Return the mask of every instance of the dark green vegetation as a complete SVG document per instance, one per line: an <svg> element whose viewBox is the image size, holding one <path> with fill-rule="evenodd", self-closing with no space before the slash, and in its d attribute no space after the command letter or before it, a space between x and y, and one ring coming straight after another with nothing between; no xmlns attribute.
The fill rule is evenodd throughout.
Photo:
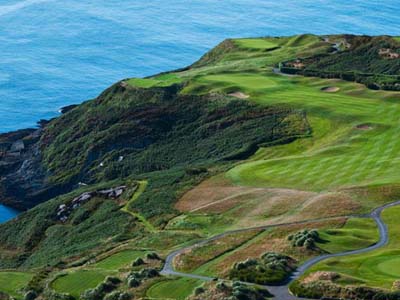
<svg viewBox="0 0 400 300"><path fill-rule="evenodd" d="M26 130L0 136L0 201L26 208L42 203L7 224L0 225L0 278L11 278L3 292L20 299L28 292L44 295L49 299L80 299L123 299L133 295L138 299L142 297L183 299L189 296L194 299L266 299L267 291L238 284L214 282L203 286L199 280L158 277L163 261L145 254L156 251L162 259L172 251L227 230L337 216L346 216L368 213L374 207L398 198L400 194L398 119L400 93L382 90L397 90L399 77L398 40L387 37L328 36L299 35L294 37L226 40L188 68L144 79L130 79L116 83L95 99L69 108L58 118L42 124L41 130ZM261 232L242 231L237 237L225 236L195 249L186 259L193 268L182 268L199 274L214 274L248 281L273 284L284 281L297 264L324 251L332 253L365 247L377 241L376 227L370 218L344 218L323 223L283 226ZM302 279L292 287L306 290L305 283L331 287L316 289L333 296L348 295L341 290L352 284L351 291L361 292L357 285L391 289L399 275L390 268L399 265L396 255L398 248L394 242L385 248L360 257L344 258L315 266L310 272L328 271L338 274L327 279L311 274L313 280ZM85 193L126 185L123 195L116 197L93 197L72 210L73 199ZM318 77L288 76L279 73L278 67L303 74ZM70 210L65 220L58 215L64 204ZM390 228L398 228L396 218L387 216ZM307 228L317 228L318 232L303 231ZM114 278L114 282L107 282L106 276ZM267 251L280 254L261 255Z"/></svg>
<svg viewBox="0 0 400 300"><path fill-rule="evenodd" d="M276 285L284 283L290 275L296 268L296 261L290 257L276 253L271 252L267 252L260 257L260 259L247 259L246 261L235 263L230 272L229 277L234 280L236 280L266 285Z"/></svg>
<svg viewBox="0 0 400 300"><path fill-rule="evenodd" d="M53 176L49 179L58 184L69 185L82 181L90 183L130 177L145 178L149 181L148 187L141 197L131 205L146 218L158 217L157 224L161 224L165 217L174 213L172 205L176 198L176 193L207 175L207 167L215 167L230 160L243 159L254 153L260 144L283 139L291 139L303 134L307 134L309 129L304 115L297 111L283 107L264 108L247 102L220 95L195 96L181 95L179 86L163 88L142 89L123 85L119 83L107 90L97 99L80 106L48 126L41 140L46 144L44 155L45 164Z"/></svg>
<svg viewBox="0 0 400 300"><path fill-rule="evenodd" d="M306 229L289 236L288 235L288 240L292 242L292 246L297 247L305 247L308 249L313 249L318 241L320 241L319 235L318 231L314 230L308 230Z"/></svg>
<svg viewBox="0 0 400 300"><path fill-rule="evenodd" d="M283 64L282 71L294 74L300 74L308 76L314 76L326 78L335 78L362 83L373 89L400 90L400 43L396 40L390 37L386 37L350 36L329 37L336 45L334 49L335 54L320 54L294 61L290 61ZM336 49L343 47L343 51L336 51Z"/></svg>
<svg viewBox="0 0 400 300"><path fill-rule="evenodd" d="M351 285L349 286L344 286L330 283L329 281L319 281L306 284L302 284L298 282L294 282L290 287L292 293L302 298L319 299L326 297L336 299L344 299L367 300L396 300L400 299L400 291L383 291L379 289L362 286ZM353 284L357 284L357 282L352 282Z"/></svg>

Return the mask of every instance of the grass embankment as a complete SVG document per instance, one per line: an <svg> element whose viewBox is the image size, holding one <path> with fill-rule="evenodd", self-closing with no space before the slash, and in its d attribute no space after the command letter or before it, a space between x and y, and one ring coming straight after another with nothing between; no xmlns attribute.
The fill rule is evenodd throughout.
<svg viewBox="0 0 400 300"><path fill-rule="evenodd" d="M371 286L380 287L390 289L395 281L399 279L400 273L400 242L398 238L400 234L400 222L398 217L400 213L400 207L393 207L385 210L382 215L384 221L387 225L389 230L389 241L388 245L378 250L364 254L332 259L323 262L315 266L307 273L311 273L319 270L337 272L348 276L355 281Z"/></svg>

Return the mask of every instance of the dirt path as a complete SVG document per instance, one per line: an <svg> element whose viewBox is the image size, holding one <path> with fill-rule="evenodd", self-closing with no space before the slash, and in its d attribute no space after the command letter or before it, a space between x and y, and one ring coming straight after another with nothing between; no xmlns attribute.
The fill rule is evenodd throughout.
<svg viewBox="0 0 400 300"><path fill-rule="evenodd" d="M275 297L272 299L283 300L292 300L301 299L290 294L288 287L291 282L297 279L305 273L309 268L322 261L331 258L366 253L385 246L389 242L388 228L381 218L381 214L384 209L400 205L400 200L377 208L368 215L356 216L346 216L349 217L368 217L373 219L376 223L378 227L380 239L377 243L369 247L361 249L334 254L329 254L318 256L307 261L294 272L286 284L279 286L265 286ZM173 261L175 257L193 248L204 245L210 242L221 238L229 234L241 232L256 229L265 229L283 226L299 224L303 224L343 218L343 216L338 217L333 217L309 220L296 222L262 226L229 231L201 241L191 246L176 250L167 256L164 267L161 274L166 275L172 275L203 280L206 281L211 281L215 278L194 274L183 273L175 271L173 267ZM251 285L253 283L247 283Z"/></svg>
<svg viewBox="0 0 400 300"><path fill-rule="evenodd" d="M139 181L138 183L139 185L137 189L132 197L121 210L127 213L128 213L139 220L145 227L148 231L152 232L156 232L158 231L150 222L149 223L145 217L138 213L136 213L130 210L130 205L140 197L140 196L145 190L147 186L148 182L146 181Z"/></svg>

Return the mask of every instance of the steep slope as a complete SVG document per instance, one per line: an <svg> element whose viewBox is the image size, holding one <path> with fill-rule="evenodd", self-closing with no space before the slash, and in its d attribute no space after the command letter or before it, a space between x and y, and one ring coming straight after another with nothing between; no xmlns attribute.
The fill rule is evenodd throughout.
<svg viewBox="0 0 400 300"><path fill-rule="evenodd" d="M211 174L253 154L261 144L277 142L284 143L310 133L310 129L304 113L282 106L264 107L220 94L200 96L179 95L179 86L147 89L132 87L123 83L118 83L104 92L95 100L84 103L51 122L42 130L40 141L36 142L41 151L41 166L47 172L46 183L49 187L58 187L60 194L77 186L79 182L84 186L70 195L65 195L32 209L15 220L1 226L0 241L3 254L0 263L3 267L55 265L74 256L81 255L88 251L93 252L107 239L107 247L124 240L140 237L142 228L134 224L135 218L119 210L128 201L127 197L116 201L108 201L100 198L92 199L77 210L65 222L58 213L63 205L68 205L76 194L95 190L100 182L105 188L120 185L130 185L140 179L148 180L148 184L140 198L128 204L128 209L150 220L157 226L161 226L177 213L173 205L180 193Z"/></svg>

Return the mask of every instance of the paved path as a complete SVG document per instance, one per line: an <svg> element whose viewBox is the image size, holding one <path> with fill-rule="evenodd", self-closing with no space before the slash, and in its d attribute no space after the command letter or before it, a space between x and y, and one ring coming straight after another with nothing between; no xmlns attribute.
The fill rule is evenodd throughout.
<svg viewBox="0 0 400 300"><path fill-rule="evenodd" d="M357 250L356 250L333 254L329 254L318 256L307 261L296 269L286 284L279 286L264 286L276 297L273 299L286 300L295 300L300 298L291 295L288 289L289 284L301 276L310 268L316 264L326 259L351 255L360 254L375 250L386 245L389 241L388 228L381 218L381 214L384 209L400 205L400 200L392 203L384 205L375 209L368 216L344 216L347 217L368 217L374 219L378 227L380 239L377 243L369 247ZM308 220L296 222L262 226L229 231L201 241L191 246L176 250L167 256L164 267L161 274L166 275L172 275L203 280L206 281L211 281L215 278L200 275L185 273L175 271L173 267L173 261L175 257L193 248L204 245L210 242L221 238L229 234L258 229L262 230L265 229L288 225L302 224L343 218L343 216L339 217L334 217Z"/></svg>

